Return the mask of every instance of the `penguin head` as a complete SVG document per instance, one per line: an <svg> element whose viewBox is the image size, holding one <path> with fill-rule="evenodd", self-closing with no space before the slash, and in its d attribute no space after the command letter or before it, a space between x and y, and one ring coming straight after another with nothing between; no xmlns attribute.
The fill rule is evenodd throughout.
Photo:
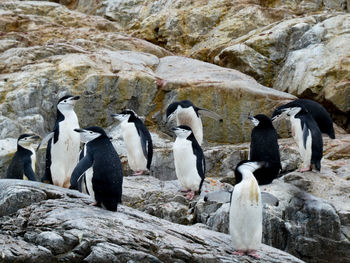
<svg viewBox="0 0 350 263"><path fill-rule="evenodd" d="M270 126L268 127L272 126L272 123L270 118L263 114L259 114L252 117L248 117L249 121L250 119L254 125L255 126L260 126L262 127L266 126Z"/></svg>
<svg viewBox="0 0 350 263"><path fill-rule="evenodd" d="M105 132L102 128L95 126L90 127L81 129L74 129L74 131L80 133L80 139L83 143L87 143L94 140L99 137L102 136L107 136Z"/></svg>
<svg viewBox="0 0 350 263"><path fill-rule="evenodd" d="M40 136L33 134L24 134L20 135L17 141L17 145L22 147L26 149L31 148L31 146L34 142L35 143L39 142L40 138Z"/></svg>
<svg viewBox="0 0 350 263"><path fill-rule="evenodd" d="M181 125L173 128L172 129L175 133L177 137L181 138L185 138L185 139L189 137L192 133L192 129L188 126L184 125Z"/></svg>
<svg viewBox="0 0 350 263"><path fill-rule="evenodd" d="M193 103L189 100L181 100L183 101L174 102L169 105L166 111L166 122L169 122L173 120L180 109L186 108L193 107L196 111L196 108Z"/></svg>
<svg viewBox="0 0 350 263"><path fill-rule="evenodd" d="M133 110L129 109L126 109L121 112L117 114L111 114L111 118L112 117L120 121L120 122L127 121L131 119L139 118L138 117L138 116Z"/></svg>
<svg viewBox="0 0 350 263"><path fill-rule="evenodd" d="M57 106L57 109L62 112L62 111L66 111L73 110L75 103L81 98L78 96L67 95L59 99Z"/></svg>
<svg viewBox="0 0 350 263"><path fill-rule="evenodd" d="M240 162L239 162L236 167L235 170L235 176L238 177L242 177L242 174L249 172L253 173L256 170L263 167L267 166L266 162L259 161L261 162L255 161L244 160Z"/></svg>

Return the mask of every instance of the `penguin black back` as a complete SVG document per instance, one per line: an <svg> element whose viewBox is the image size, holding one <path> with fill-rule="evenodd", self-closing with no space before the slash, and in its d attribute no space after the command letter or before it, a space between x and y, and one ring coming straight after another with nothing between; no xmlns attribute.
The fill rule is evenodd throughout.
<svg viewBox="0 0 350 263"><path fill-rule="evenodd" d="M270 118L263 114L259 114L255 116L250 118L255 125L256 125L253 129L251 135L250 151L250 155L249 160L259 162L263 161L267 164L265 166L254 171L253 173L258 182L259 185L269 184L277 177L281 169L280 155L278 141L278 136ZM236 183L239 183L241 181L241 177L237 176L236 179Z"/></svg>
<svg viewBox="0 0 350 263"><path fill-rule="evenodd" d="M7 173L6 178L11 179L23 179L24 174L29 180L36 181L36 177L35 173L32 168L32 160L31 155L32 157L33 153L31 150L27 149L21 145L21 142L28 139L33 138L39 138L39 137L32 134L24 134L20 135L17 141L17 150L7 170Z"/></svg>
<svg viewBox="0 0 350 263"><path fill-rule="evenodd" d="M116 211L118 205L122 200L122 192L123 174L122 165L118 155L108 137L102 128L98 127L91 127L84 129L76 129L76 131L93 132L91 133L100 134L100 136L90 141L86 145L87 149L85 157L80 161L74 170L71 179L72 188L77 188L78 179L86 170L92 166L93 168L92 186L97 204L104 206L107 210Z"/></svg>
<svg viewBox="0 0 350 263"><path fill-rule="evenodd" d="M331 139L335 139L335 134L333 124L333 122L330 115L326 109L320 104L312 100L306 99L297 99L284 105L280 106L276 108L272 115L272 118L280 113L281 110L286 108L302 106L306 108L306 109L312 116L316 122L319 128L322 133L326 133Z"/></svg>

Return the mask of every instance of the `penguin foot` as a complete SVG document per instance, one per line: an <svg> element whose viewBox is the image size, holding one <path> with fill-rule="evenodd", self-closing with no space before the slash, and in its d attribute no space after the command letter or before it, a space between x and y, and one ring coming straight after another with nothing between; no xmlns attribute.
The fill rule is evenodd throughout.
<svg viewBox="0 0 350 263"><path fill-rule="evenodd" d="M304 172L311 171L312 170L311 167L306 167L308 168L303 168L299 169L299 172L303 173Z"/></svg>
<svg viewBox="0 0 350 263"><path fill-rule="evenodd" d="M241 250L236 250L231 253L238 256L242 256L245 255L245 251Z"/></svg>
<svg viewBox="0 0 350 263"><path fill-rule="evenodd" d="M143 171L141 170L140 171L136 171L132 174L135 176L144 174L143 173Z"/></svg>
<svg viewBox="0 0 350 263"><path fill-rule="evenodd" d="M94 202L88 205L92 206L100 206L98 202Z"/></svg>
<svg viewBox="0 0 350 263"><path fill-rule="evenodd" d="M248 255L253 257L257 259L260 259L260 255L257 253L258 252L254 250L250 252L249 251Z"/></svg>
<svg viewBox="0 0 350 263"><path fill-rule="evenodd" d="M194 196L195 196L195 192L191 190L189 191L187 191L186 198L189 200L193 200Z"/></svg>

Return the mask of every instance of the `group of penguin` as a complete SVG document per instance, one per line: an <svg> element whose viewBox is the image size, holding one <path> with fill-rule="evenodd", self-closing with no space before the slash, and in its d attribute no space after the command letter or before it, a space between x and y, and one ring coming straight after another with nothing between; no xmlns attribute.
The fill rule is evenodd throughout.
<svg viewBox="0 0 350 263"><path fill-rule="evenodd" d="M261 114L249 118L255 126L252 130L249 159L239 162L235 169L236 185L231 196L230 217L230 232L236 255L248 254L257 257L256 250L261 242L262 234L262 206L259 185L268 184L277 177L282 169L281 165L277 133L272 122L284 118L289 118L293 136L298 146L303 162L302 172L314 169L320 171L323 146L322 133L328 134L330 138L335 138L332 119L327 111L319 103L305 99L297 99L275 109L271 117ZM36 152L42 145L47 143L45 174L41 180L59 186L78 190L89 194L95 200L93 204L115 212L122 198L123 171L121 162L110 138L101 127L80 128L74 106L80 97L67 95L59 99L57 106L57 115L54 128L41 142L35 151L32 145L41 138L34 134L22 134L17 140L17 150L7 170L7 178L36 180L35 168ZM187 199L192 200L196 193L200 192L205 178L206 164L202 148L203 134L202 115L222 121L221 117L213 111L197 107L189 99L171 103L166 110L167 123L176 120L176 127L171 128L176 136L173 148L175 171ZM126 146L128 163L136 176L150 169L153 153L153 146L150 133L138 115L132 110L127 109L111 116L121 122L122 135ZM84 144L80 150L80 143Z"/></svg>

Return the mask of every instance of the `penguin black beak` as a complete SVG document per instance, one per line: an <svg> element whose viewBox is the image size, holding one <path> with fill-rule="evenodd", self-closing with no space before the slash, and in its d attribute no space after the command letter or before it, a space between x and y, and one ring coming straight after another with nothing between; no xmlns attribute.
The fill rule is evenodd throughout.
<svg viewBox="0 0 350 263"><path fill-rule="evenodd" d="M248 117L249 120L253 120L253 117L251 116Z"/></svg>
<svg viewBox="0 0 350 263"><path fill-rule="evenodd" d="M84 130L82 129L74 129L74 131L80 133L84 132Z"/></svg>
<svg viewBox="0 0 350 263"><path fill-rule="evenodd" d="M178 128L177 127L173 127L173 128L170 129L175 132Z"/></svg>
<svg viewBox="0 0 350 263"><path fill-rule="evenodd" d="M79 100L80 98L80 96L75 96L70 99L72 100Z"/></svg>

